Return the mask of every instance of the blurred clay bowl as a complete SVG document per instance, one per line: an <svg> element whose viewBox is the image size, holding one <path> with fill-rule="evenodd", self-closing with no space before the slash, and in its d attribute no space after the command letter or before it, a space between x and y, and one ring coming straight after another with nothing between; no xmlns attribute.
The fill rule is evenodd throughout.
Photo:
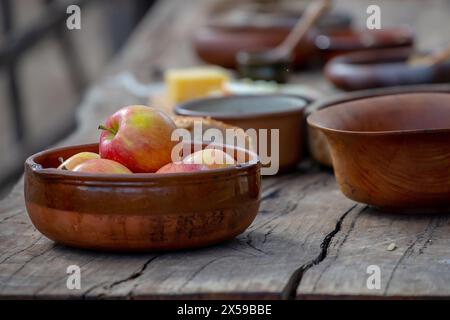
<svg viewBox="0 0 450 320"><path fill-rule="evenodd" d="M349 91L385 87L408 85L450 82L450 61L432 65L424 65L408 63L408 60L414 52L408 48L401 48L399 49L389 49L375 50L353 53L337 57L333 59L326 65L325 74L328 80L338 88Z"/></svg>
<svg viewBox="0 0 450 320"><path fill-rule="evenodd" d="M396 94L347 102L317 111L308 117L308 123L325 134L330 146L336 178L342 192L350 199L377 207L384 211L425 213L450 210L450 93L409 93L407 94Z"/></svg>
<svg viewBox="0 0 450 320"><path fill-rule="evenodd" d="M400 27L389 28L385 28L378 30L356 30L352 29L331 31L317 36L315 43L324 60L327 61L337 56L350 53L379 49L396 48L412 48L414 44L414 40L415 36L413 30L407 26L398 26Z"/></svg>
<svg viewBox="0 0 450 320"><path fill-rule="evenodd" d="M299 163L303 158L303 151L305 144L304 109L310 103L310 99L300 96L287 95L279 94L272 94L268 95L247 95L207 98L190 101L176 106L175 113L179 115L197 117L206 117L218 120L245 130L250 129L255 129L258 133L260 129L266 130L269 135L267 142L269 148L271 144L270 135L272 129L279 129L279 172L285 172L295 169ZM252 144L256 147L259 142L252 140ZM272 150L268 149L268 155L272 155Z"/></svg>
<svg viewBox="0 0 450 320"><path fill-rule="evenodd" d="M285 12L283 13L272 13L263 15L260 13L254 17L250 14L247 19L241 18L239 22L222 19L218 19L203 26L195 33L192 41L194 49L199 57L204 61L210 64L219 65L228 68L236 68L236 55L240 50L253 52L275 47L283 41L292 29L300 15ZM317 57L317 49L314 42L318 34L332 30L346 30L350 27L351 19L346 13L332 12L322 17L317 28L312 28L309 32L305 40L298 44L295 49L293 55L293 65L297 67L305 65L312 59Z"/></svg>
<svg viewBox="0 0 450 320"><path fill-rule="evenodd" d="M258 211L261 191L260 166L257 155L249 151L235 148L231 150L237 160L238 153L249 161L228 168L196 172L170 174L137 174L115 175L89 174L55 169L59 163L59 157L65 158L82 151L98 152L98 144L91 144L46 150L32 156L25 162L25 198L27 210L31 220L36 228L47 237L57 242L70 246L89 249L113 251L124 251L171 250L206 246L232 239L246 229L253 221Z"/></svg>

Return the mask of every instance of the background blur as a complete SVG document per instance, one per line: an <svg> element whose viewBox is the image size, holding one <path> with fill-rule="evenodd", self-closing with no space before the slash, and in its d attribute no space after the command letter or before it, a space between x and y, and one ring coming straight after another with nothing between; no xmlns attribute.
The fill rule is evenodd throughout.
<svg viewBox="0 0 450 320"><path fill-rule="evenodd" d="M61 139L75 128L74 111L85 88L96 79L108 62L126 41L133 29L153 4L153 0L87 0L77 1L55 0L0 0L0 174L0 197L6 193L8 188L21 174L25 157ZM66 29L67 6L71 4L79 5L81 9L82 29L69 31Z"/></svg>

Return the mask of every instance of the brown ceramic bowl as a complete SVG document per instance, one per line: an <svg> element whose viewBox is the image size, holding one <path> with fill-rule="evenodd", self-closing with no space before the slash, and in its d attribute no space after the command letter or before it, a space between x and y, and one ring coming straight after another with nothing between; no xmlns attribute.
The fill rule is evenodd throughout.
<svg viewBox="0 0 450 320"><path fill-rule="evenodd" d="M389 48L412 47L414 43L414 34L411 28L405 26L400 27L389 28L378 30L348 30L331 32L317 36L315 43L319 50L324 60L327 61L339 55L354 52L377 49Z"/></svg>
<svg viewBox="0 0 450 320"><path fill-rule="evenodd" d="M325 74L329 81L339 88L345 90L357 90L374 88L427 83L450 82L450 62L443 63L432 65L415 65L406 62L415 51L409 48L382 49L353 53L337 57L333 59L326 65Z"/></svg>
<svg viewBox="0 0 450 320"><path fill-rule="evenodd" d="M418 85L410 86L394 87L379 89L362 90L351 93L340 94L325 100L320 100L308 106L306 112L307 116L313 112L339 104L373 97L404 93L415 92L420 93L433 92L450 93L450 85L440 84L434 84L432 85ZM307 147L312 158L319 163L325 166L332 167L332 160L327 140L323 133L318 129L310 125L307 125Z"/></svg>
<svg viewBox="0 0 450 320"><path fill-rule="evenodd" d="M58 157L66 158L81 151L98 152L98 144L91 144L46 150L32 156L25 162L25 200L28 213L35 227L48 238L63 244L81 248L116 251L168 250L206 246L231 239L244 231L253 221L258 211L260 200L260 164L255 154L241 149L232 149L236 155L243 152L249 161L234 167L207 171L173 174L141 174L119 175L88 174L54 169L59 163Z"/></svg>
<svg viewBox="0 0 450 320"><path fill-rule="evenodd" d="M195 35L193 40L194 48L198 56L204 61L208 63L222 66L228 68L236 68L236 56L239 51L257 51L264 50L275 47L283 41L290 31L291 27L254 27L248 26L238 27L227 27L211 25L201 28ZM318 30L311 30L303 41L296 46L293 56L293 64L296 66L304 65L307 61L316 52L314 46L314 39Z"/></svg>
<svg viewBox="0 0 450 320"><path fill-rule="evenodd" d="M239 23L232 21L215 21L203 26L194 34L193 41L193 46L198 56L205 62L218 65L229 68L236 68L236 54L240 51L257 51L264 50L275 47L283 41L289 33L299 18L299 14L287 14L283 13L277 14L271 12L269 16L263 17L263 22L250 18ZM336 30L348 30L351 23L351 18L347 13L334 12L323 16L319 22L318 28L312 28L305 39L295 47L293 58L293 62L294 66L303 66L317 55L317 50L314 44L314 40L319 31Z"/></svg>
<svg viewBox="0 0 450 320"><path fill-rule="evenodd" d="M421 212L447 211L450 207L450 94L438 93L409 93L370 98L339 104L317 111L308 117L308 123L324 133L330 145L336 178L342 192L351 199L372 205L386 211Z"/></svg>
<svg viewBox="0 0 450 320"><path fill-rule="evenodd" d="M310 101L305 97L277 94L279 95L246 95L199 99L190 101L186 103L176 106L175 110L176 114L187 116L208 117L239 127L245 130L250 129L265 129L270 130L275 129L279 129L279 172L284 172L295 169L303 157L304 137L304 109Z"/></svg>

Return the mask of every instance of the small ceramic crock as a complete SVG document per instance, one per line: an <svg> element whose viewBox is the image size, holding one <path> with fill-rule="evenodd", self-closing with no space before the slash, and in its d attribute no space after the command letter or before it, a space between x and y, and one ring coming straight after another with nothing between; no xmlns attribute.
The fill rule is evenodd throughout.
<svg viewBox="0 0 450 320"><path fill-rule="evenodd" d="M312 101L308 98L300 96L278 94L270 94L266 95L244 95L220 97L214 97L188 101L175 107L175 113L184 116L208 117L245 129L266 130L270 133L274 129L279 130L279 173L294 170L303 158L303 153L305 137L304 109ZM270 148L271 142L269 138L267 142Z"/></svg>

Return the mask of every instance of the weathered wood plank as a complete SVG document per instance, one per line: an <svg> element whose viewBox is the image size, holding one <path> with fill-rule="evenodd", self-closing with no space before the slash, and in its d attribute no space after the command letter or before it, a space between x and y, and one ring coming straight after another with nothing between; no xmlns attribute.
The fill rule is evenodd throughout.
<svg viewBox="0 0 450 320"><path fill-rule="evenodd" d="M305 273L297 292L299 298L310 295L327 295L331 292L335 295L347 296L352 295L375 296L446 297L450 296L450 216L444 214L426 215L409 215L394 213L381 213L372 208L359 204L346 218L343 223L341 232L333 239L326 259L320 264L312 268ZM367 268L372 265L379 266L381 274L380 289L369 289L366 283L369 276ZM392 242L398 247L394 250L389 252L388 247Z"/></svg>
<svg viewBox="0 0 450 320"><path fill-rule="evenodd" d="M263 182L263 200L259 214L250 228L235 240L218 246L191 251L122 255L77 250L54 244L34 229L26 214L23 201L22 182L18 183L11 194L0 202L0 297L55 298L171 298L178 297L203 298L222 297L245 298L299 298L340 296L411 297L450 296L450 254L448 249L450 242L450 221L446 215L420 216L395 215L379 213L346 199L338 190L331 172L319 170L313 166L306 165L296 173L272 178L265 178ZM89 91L80 107L78 131L61 143L65 145L95 141L98 137L97 124L122 105L147 102L147 97L131 90L118 81L127 70L144 83L152 81L152 68L194 64L198 62L188 46L193 30L206 19L209 6L219 1L195 0L186 1L174 0L160 2L139 28L126 50L119 56L100 82ZM382 0L380 4L387 15L390 24L407 21L420 28L419 34L426 35L432 30L433 35L424 39L426 44L436 44L449 34L440 35L428 27L427 22L450 23L442 18L450 3L440 0L433 1L437 6L420 14L405 15L420 7L420 1L410 1L397 10L390 10L392 1ZM381 267L381 290L368 290L366 286L366 269L371 263ZM73 264L81 266L82 290L68 290L66 268ZM332 88L317 75L299 74L299 81L317 86L325 92L331 92ZM337 3L363 17L368 2L345 0ZM392 252L385 249L393 241L399 247Z"/></svg>

